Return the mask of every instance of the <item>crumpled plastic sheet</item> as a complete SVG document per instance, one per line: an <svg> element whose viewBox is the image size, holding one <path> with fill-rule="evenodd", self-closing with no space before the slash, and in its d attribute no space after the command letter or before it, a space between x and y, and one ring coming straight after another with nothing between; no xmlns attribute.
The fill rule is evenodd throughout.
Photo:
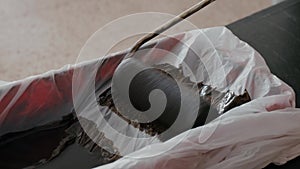
<svg viewBox="0 0 300 169"><path fill-rule="evenodd" d="M295 94L289 86L272 74L260 54L247 44L240 40L225 27L211 28L191 31L160 40L148 45L149 49L146 55L140 58L152 64L167 63L177 66L184 62L188 64L194 76L188 71L184 72L185 77L190 77L192 81L205 83L223 92L230 90L237 95L243 94L245 90L250 94L251 101L243 105L230 110L213 121L203 126L189 130L165 142L161 141L155 137L144 142L138 142L122 139L118 133L104 133L106 137L114 142L114 146L121 151L122 158L113 163L98 168L233 168L261 168L272 162L282 164L300 154L300 110L295 108ZM67 115L75 109L78 117L87 119L95 123L100 132L103 132L103 118L99 118L99 110L105 110L94 101L95 89L98 94L104 91L111 82L112 75L126 53L120 52L99 60L95 60L72 66L68 65L61 69L18 81L6 83L0 87L0 135L28 130L34 127L44 125L61 119L62 115ZM113 113L105 111L105 115L112 118L104 120L110 121L111 127L123 132L134 133L138 137L146 134L132 127ZM170 59L162 53L151 48L160 48L171 52L180 57L176 60ZM91 135L98 133L94 131L86 132Z"/></svg>
<svg viewBox="0 0 300 169"><path fill-rule="evenodd" d="M225 27L212 28L187 32L182 41L186 42L197 53L205 67L211 75L209 81L205 75L201 74L202 65L197 65L194 70L196 71L196 80L203 81L215 87L221 91L231 90L236 94L241 94L244 90L248 91L252 101L230 110L213 121L203 126L189 130L165 142L149 145L126 156L110 164L98 167L97 169L120 168L124 169L143 168L192 168L207 168L211 169L224 168L262 168L270 163L283 164L289 160L294 158L300 154L300 110L295 107L295 96L293 90L286 84L271 73L265 62L258 52L246 43L240 40ZM194 63L199 63L197 58L193 58L189 56L181 50L182 53L187 60ZM207 38L211 43L213 50L207 43ZM173 49L176 52L180 45Z"/></svg>

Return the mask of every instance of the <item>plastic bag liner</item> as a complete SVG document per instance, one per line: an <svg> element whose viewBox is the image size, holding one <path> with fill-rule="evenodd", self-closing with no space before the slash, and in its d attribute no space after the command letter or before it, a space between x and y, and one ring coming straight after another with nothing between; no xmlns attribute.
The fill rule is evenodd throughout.
<svg viewBox="0 0 300 169"><path fill-rule="evenodd" d="M72 66L67 66L61 69L3 85L0 90L0 168L20 168L44 164L58 157L65 147L76 142L94 152L96 147L101 149L100 154L104 157L103 152L114 154L98 164L100 165L117 160L100 168L261 168L272 162L282 164L300 154L300 111L295 108L295 95L291 88L271 73L262 57L251 47L237 38L225 27L212 28L192 31L159 40L146 46L131 59L122 61L127 51L108 56L103 59L91 61ZM121 110L133 110L133 107L127 107L126 101L121 94L114 95L114 91L119 91L121 84L130 85L125 78L134 77L130 74L138 69L126 69L134 67L145 71L149 66L162 69L171 75L188 80L182 80L179 87L183 93L180 104L182 108L175 119L172 114L168 114L160 121L169 128L161 129L158 123L147 125L126 119L127 115L117 114ZM207 98L209 103L209 113L198 125L194 126L198 119L201 105ZM111 106L110 98L114 99L115 106ZM198 93L197 97L192 93L195 89ZM171 125L165 119L173 119ZM210 94L200 95L202 91ZM209 114L215 115L209 120ZM28 157L28 152L34 156Z"/></svg>

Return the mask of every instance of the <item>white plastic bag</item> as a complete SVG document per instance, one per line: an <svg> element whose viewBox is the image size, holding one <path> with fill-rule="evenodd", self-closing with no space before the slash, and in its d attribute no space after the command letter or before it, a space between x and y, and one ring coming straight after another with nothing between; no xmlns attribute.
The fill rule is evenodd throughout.
<svg viewBox="0 0 300 169"><path fill-rule="evenodd" d="M120 159L113 163L103 166L98 167L97 169L116 168L124 169L143 168L187 168L216 168L262 168L271 163L282 164L295 157L300 154L300 110L295 108L295 98L293 90L287 85L271 73L260 54L247 44L240 40L225 27L219 27L187 32L184 36L183 41L185 42L198 53L199 58L188 58L187 53L182 52L184 48L178 44L172 51L181 51L186 60L190 60L195 66L200 58L210 75L209 79L202 74L203 65L197 65L194 69L196 76L196 80L202 81L213 86L222 91L230 90L237 94L242 94L246 89L252 100L244 105L234 108L213 121L205 125L185 132L163 143L157 143L147 146ZM206 37L209 39L210 45L205 44L207 41ZM207 48L212 44L213 49Z"/></svg>
<svg viewBox="0 0 300 169"><path fill-rule="evenodd" d="M271 73L263 59L253 48L240 40L224 27L212 28L187 32L155 42L145 55L143 59L152 63L168 63L176 66L181 65L183 61L189 65L190 71L184 71L184 75L191 78L194 82L203 82L223 92L229 90L238 95L247 90L252 100L241 106L232 109L213 121L201 127L189 130L163 143L156 137L143 141L123 137L117 132L108 132L103 128L109 127L134 135L138 138L146 134L133 127L112 112L105 111L96 101L95 87L100 91L111 84L112 75L125 53L120 53L109 56L104 59L95 60L73 66L67 66L59 70L49 72L22 80L8 83L0 86L0 135L27 132L36 127L43 126L62 120L64 116L69 115L75 108L78 118L84 118L96 124L97 132L93 127L89 133L85 130L90 137L101 132L112 141L123 157L115 162L98 168L234 168L261 168L272 162L282 164L300 154L300 111L295 108L295 95L291 88ZM174 60L170 59L153 48L162 48L180 57ZM23 143L20 147L27 147L17 152L20 158L27 160L26 155L28 151L29 143ZM15 157L14 151L4 155L8 157ZM105 121L110 121L110 126L106 125ZM193 49L194 55L188 52ZM34 148L38 144L34 144L30 147ZM190 115L187 110L186 117Z"/></svg>

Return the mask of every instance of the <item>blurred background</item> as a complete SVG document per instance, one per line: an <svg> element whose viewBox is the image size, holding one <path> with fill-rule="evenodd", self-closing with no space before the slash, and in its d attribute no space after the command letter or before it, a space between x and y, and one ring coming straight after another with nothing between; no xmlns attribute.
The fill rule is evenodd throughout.
<svg viewBox="0 0 300 169"><path fill-rule="evenodd" d="M34 0L0 0L0 80L7 81L13 81L59 68L66 64L71 64L75 62L80 50L88 38L97 30L111 21L118 18L129 14L143 12L159 12L168 13L176 15L200 1L196 0L183 1L181 0L154 0L150 1L146 0L125 0L91 0L87 1L83 0L50 0L46 1ZM247 0L219 0L187 19L200 28L216 26L225 25L245 17L279 2L281 0L257 0L253 1ZM102 38L109 38L113 35L108 35Z"/></svg>

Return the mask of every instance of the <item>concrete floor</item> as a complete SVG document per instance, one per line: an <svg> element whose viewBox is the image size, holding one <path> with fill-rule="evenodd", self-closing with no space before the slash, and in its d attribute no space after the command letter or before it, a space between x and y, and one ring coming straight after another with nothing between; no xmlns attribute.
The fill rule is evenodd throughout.
<svg viewBox="0 0 300 169"><path fill-rule="evenodd" d="M199 1L197 0L191 0L187 1L177 0L154 0L150 1L146 0L128 0L124 1L118 0L91 0L87 1L81 0L50 0L46 1L34 0L0 0L0 80L11 81L21 79L28 76L42 73L52 69L56 69L61 67L66 64L70 64L74 63L81 48L89 37L97 30L107 23L122 16L139 12L162 12L176 15ZM253 1L247 0L216 0L218 1L189 18L191 22L200 28L209 27L228 24L262 9L268 7L272 4L272 0L257 0ZM108 38L113 35L108 35L102 38Z"/></svg>

